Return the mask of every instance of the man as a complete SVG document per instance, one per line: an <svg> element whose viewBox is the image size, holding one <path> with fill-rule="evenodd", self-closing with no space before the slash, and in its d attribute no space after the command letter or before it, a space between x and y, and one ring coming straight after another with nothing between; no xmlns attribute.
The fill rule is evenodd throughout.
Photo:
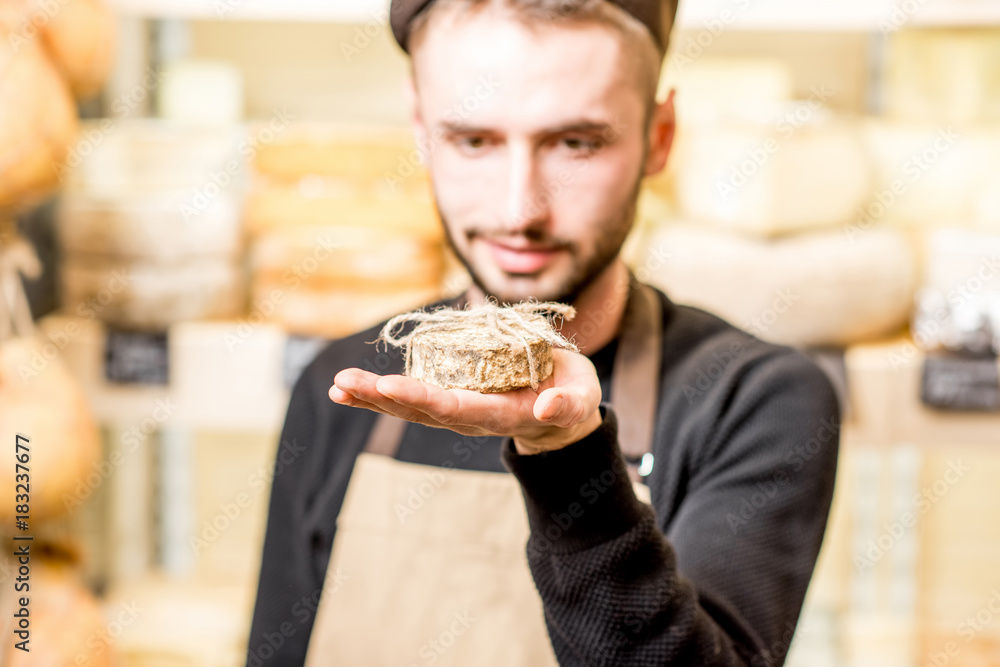
<svg viewBox="0 0 1000 667"><path fill-rule="evenodd" d="M756 340L706 312L673 304L664 294L636 283L618 255L633 222L641 180L664 168L674 135L673 94L658 102L654 94L676 7L640 0L395 0L390 21L398 43L413 57L412 100L419 145L432 147L428 159L437 205L450 242L475 284L450 306L476 306L490 295L508 304L531 298L572 303L579 313L561 329L582 351L555 350L555 372L539 389L490 394L438 389L402 375L402 355L371 346L381 326L333 343L307 368L294 389L281 441L303 450L274 480L257 602L249 642L248 665L782 665L821 543L832 495L839 439L837 398L825 376L800 353Z"/></svg>

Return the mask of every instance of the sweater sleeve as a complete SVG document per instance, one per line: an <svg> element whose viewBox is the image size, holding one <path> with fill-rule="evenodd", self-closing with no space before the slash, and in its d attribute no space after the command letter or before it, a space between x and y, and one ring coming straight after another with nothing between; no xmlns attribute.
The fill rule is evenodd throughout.
<svg viewBox="0 0 1000 667"><path fill-rule="evenodd" d="M800 354L789 352L747 371L735 385L689 472L686 492L669 525L661 528L653 508L636 499L618 444L615 413L603 405L603 425L588 437L561 450L530 456L519 456L508 438L503 449L503 461L521 483L531 531L527 547L529 565L543 604L548 631L561 666L782 665L824 533L832 495L839 436L839 414L836 398L826 377ZM657 443L657 451L668 451L674 443Z"/></svg>

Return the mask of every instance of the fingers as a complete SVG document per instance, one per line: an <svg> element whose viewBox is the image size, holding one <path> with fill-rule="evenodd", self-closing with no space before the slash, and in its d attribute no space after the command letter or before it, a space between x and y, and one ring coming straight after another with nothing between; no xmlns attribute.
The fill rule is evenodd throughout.
<svg viewBox="0 0 1000 667"><path fill-rule="evenodd" d="M330 391L330 398L336 403L393 415L409 421L469 434L492 434L511 435L533 431L541 427L570 428L579 424L596 412L601 400L600 384L592 363L582 355L557 348L556 367L552 376L543 384L544 390L539 393L524 389L498 394L486 394L460 389L445 389L401 375L380 376L354 368L338 372Z"/></svg>
<svg viewBox="0 0 1000 667"><path fill-rule="evenodd" d="M329 391L329 397L333 402L350 407L356 407L368 409L377 412L385 414L390 414L375 405L362 400L351 395L335 385L332 385Z"/></svg>
<svg viewBox="0 0 1000 667"><path fill-rule="evenodd" d="M355 397L369 402L378 396L376 385L379 376L357 368L349 368L341 371L334 377L334 386ZM331 388L331 400L333 397Z"/></svg>
<svg viewBox="0 0 1000 667"><path fill-rule="evenodd" d="M336 403L352 407L359 407L394 416L413 422L439 428L444 426L424 413L410 406L400 404L379 392L378 386L381 376L356 369L347 369L335 375L334 384L329 391L329 397Z"/></svg>
<svg viewBox="0 0 1000 667"><path fill-rule="evenodd" d="M404 376L384 376L377 382L377 388L380 393L400 405L407 406L422 413L447 428L457 430L461 427L474 427L478 430L501 432L507 427L502 419L510 413L509 397L502 398L498 395L486 395L462 389L445 389Z"/></svg>

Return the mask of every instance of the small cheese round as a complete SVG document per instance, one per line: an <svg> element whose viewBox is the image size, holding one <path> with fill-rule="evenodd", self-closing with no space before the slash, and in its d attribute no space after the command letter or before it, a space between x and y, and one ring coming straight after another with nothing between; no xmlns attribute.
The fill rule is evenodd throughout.
<svg viewBox="0 0 1000 667"><path fill-rule="evenodd" d="M486 393L498 393L531 386L532 382L528 353L529 347L535 365L538 383L548 379L553 371L552 347L549 342L528 332L522 333L529 346L511 344L486 327L455 326L451 328L415 333L410 342L409 376L443 388L460 388ZM538 317L543 323L545 318Z"/></svg>

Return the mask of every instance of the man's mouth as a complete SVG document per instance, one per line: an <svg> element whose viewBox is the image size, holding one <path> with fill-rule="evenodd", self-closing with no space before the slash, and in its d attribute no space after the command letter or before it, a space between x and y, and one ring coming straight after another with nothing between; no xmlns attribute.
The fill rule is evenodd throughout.
<svg viewBox="0 0 1000 667"><path fill-rule="evenodd" d="M481 239L488 246L495 261L503 271L513 274L533 274L542 270L554 259L556 255L564 250L562 246L537 244L522 240L500 240Z"/></svg>

